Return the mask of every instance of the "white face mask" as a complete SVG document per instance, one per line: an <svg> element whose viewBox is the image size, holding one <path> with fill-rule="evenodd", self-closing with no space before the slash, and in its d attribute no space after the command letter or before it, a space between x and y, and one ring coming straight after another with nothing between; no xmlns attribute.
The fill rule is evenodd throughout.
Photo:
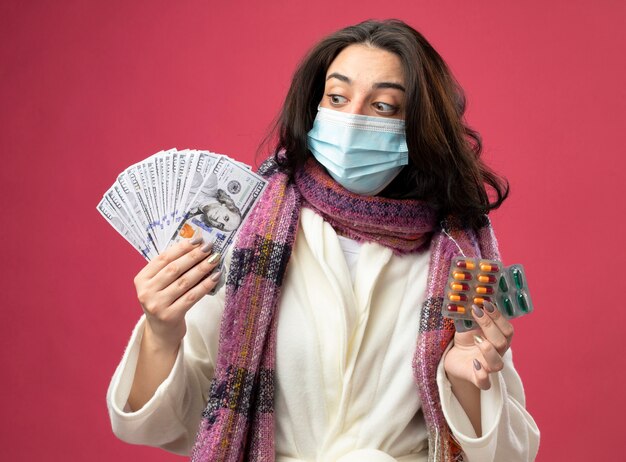
<svg viewBox="0 0 626 462"><path fill-rule="evenodd" d="M364 195L376 195L388 185L408 163L408 148L406 143L405 126L404 120L351 114L324 108L319 108L313 127L308 134L308 147L314 156L327 170L331 177L349 191Z"/></svg>

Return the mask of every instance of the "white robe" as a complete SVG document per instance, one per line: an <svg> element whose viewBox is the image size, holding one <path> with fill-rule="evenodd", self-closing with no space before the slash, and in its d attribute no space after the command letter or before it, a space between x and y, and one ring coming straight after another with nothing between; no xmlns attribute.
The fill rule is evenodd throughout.
<svg viewBox="0 0 626 462"><path fill-rule="evenodd" d="M411 366L417 335L420 310L425 298L429 253L397 256L388 249L373 243L363 244L351 272L335 231L314 212L303 208L298 233L283 288L279 310L277 341L275 405L276 462L361 462L426 461L428 454L427 432ZM144 408L130 413L126 403L134 375L144 322L143 317L135 328L125 354L112 379L107 398L113 429L118 437L131 443L159 446L176 453L187 454L193 444L201 412L204 408L216 358L220 319L224 304L224 288L214 296L204 298L187 313L188 330L171 373ZM491 376L491 390L481 392L482 436L477 438L467 416L452 393L441 362L437 378L445 417L470 462L511 461L533 461L539 445L539 433L535 423L524 407L525 401L521 380L512 365L511 352L506 352L504 370Z"/></svg>

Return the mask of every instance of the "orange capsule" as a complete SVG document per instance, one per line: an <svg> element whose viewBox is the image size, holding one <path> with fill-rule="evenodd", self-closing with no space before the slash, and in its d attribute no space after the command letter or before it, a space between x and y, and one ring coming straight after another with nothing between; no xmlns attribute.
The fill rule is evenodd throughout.
<svg viewBox="0 0 626 462"><path fill-rule="evenodd" d="M456 262L456 266L459 268L462 268L472 270L475 268L475 264L473 261L469 260L460 260Z"/></svg>
<svg viewBox="0 0 626 462"><path fill-rule="evenodd" d="M493 288L488 286L477 286L475 290L477 294L493 294Z"/></svg>
<svg viewBox="0 0 626 462"><path fill-rule="evenodd" d="M496 281L496 279L494 275L484 274L479 274L477 278L479 282L484 283L495 283Z"/></svg>
<svg viewBox="0 0 626 462"><path fill-rule="evenodd" d="M448 311L451 312L455 312L461 314L465 313L465 307L455 304L449 304L447 307Z"/></svg>
<svg viewBox="0 0 626 462"><path fill-rule="evenodd" d="M473 303L477 305L483 305L485 301L491 301L491 299L492 298L484 296L486 297L474 297L473 299Z"/></svg>
<svg viewBox="0 0 626 462"><path fill-rule="evenodd" d="M481 262L480 266L480 270L482 271L489 272L497 272L500 270L499 269L498 265L492 264L485 262Z"/></svg>
<svg viewBox="0 0 626 462"><path fill-rule="evenodd" d="M456 271L454 272L453 273L453 278L457 280L471 280L472 278L470 272Z"/></svg>
<svg viewBox="0 0 626 462"><path fill-rule="evenodd" d="M470 289L469 285L465 283L455 282L457 281L452 281L450 284L451 289L455 291L469 291Z"/></svg>
<svg viewBox="0 0 626 462"><path fill-rule="evenodd" d="M461 301L467 301L467 295L463 294L460 294L450 293L449 296L450 301L458 302Z"/></svg>

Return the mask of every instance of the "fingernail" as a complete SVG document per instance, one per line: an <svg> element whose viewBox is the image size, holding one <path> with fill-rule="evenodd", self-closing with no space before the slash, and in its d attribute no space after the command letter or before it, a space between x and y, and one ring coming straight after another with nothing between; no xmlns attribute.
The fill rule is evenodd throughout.
<svg viewBox="0 0 626 462"><path fill-rule="evenodd" d="M477 305L473 304L472 307L472 309L475 315L479 318L480 318L485 315L484 314L484 313Z"/></svg>
<svg viewBox="0 0 626 462"><path fill-rule="evenodd" d="M477 344L481 344L484 340L480 335L474 335L474 339Z"/></svg>
<svg viewBox="0 0 626 462"><path fill-rule="evenodd" d="M492 303L488 301L484 301L483 305L486 310L490 313L493 313L495 310L495 305Z"/></svg>
<svg viewBox="0 0 626 462"><path fill-rule="evenodd" d="M203 239L201 235L195 237L189 241L191 245L195 245L199 244L203 242Z"/></svg>
<svg viewBox="0 0 626 462"><path fill-rule="evenodd" d="M221 255L220 253L219 253L215 253L208 258L207 262L210 264L215 264L220 261Z"/></svg>
<svg viewBox="0 0 626 462"><path fill-rule="evenodd" d="M476 371L477 369L477 371L481 369L481 364L477 359L473 359L473 364Z"/></svg>
<svg viewBox="0 0 626 462"><path fill-rule="evenodd" d="M210 276L210 279L214 282L220 281L219 280L220 278L222 273L223 272L219 271Z"/></svg>
<svg viewBox="0 0 626 462"><path fill-rule="evenodd" d="M206 243L201 249L202 252L207 253L212 249L213 245L212 243Z"/></svg>

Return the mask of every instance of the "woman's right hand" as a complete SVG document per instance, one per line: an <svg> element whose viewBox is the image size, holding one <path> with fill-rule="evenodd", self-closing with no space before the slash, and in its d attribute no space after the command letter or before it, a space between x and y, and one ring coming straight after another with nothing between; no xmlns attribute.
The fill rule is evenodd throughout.
<svg viewBox="0 0 626 462"><path fill-rule="evenodd" d="M211 244L203 244L202 238L194 238L190 240L184 239L151 261L138 273L134 280L138 298L146 316L146 324L144 334L144 342L148 338L153 347L167 351L176 351L186 332L185 314L199 299L210 292L219 283L220 271L206 277L220 263L220 253L211 253Z"/></svg>

